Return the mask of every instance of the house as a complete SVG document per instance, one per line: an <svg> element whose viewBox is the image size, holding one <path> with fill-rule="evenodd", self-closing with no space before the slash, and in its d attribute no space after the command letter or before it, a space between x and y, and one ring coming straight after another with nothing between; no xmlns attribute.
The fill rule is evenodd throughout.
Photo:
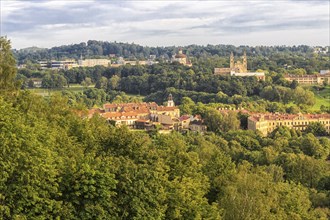
<svg viewBox="0 0 330 220"><path fill-rule="evenodd" d="M202 119L201 115L195 115L193 118L192 116L189 124L189 130L193 131L194 132L203 133L207 131L207 127L204 123L203 119Z"/></svg>

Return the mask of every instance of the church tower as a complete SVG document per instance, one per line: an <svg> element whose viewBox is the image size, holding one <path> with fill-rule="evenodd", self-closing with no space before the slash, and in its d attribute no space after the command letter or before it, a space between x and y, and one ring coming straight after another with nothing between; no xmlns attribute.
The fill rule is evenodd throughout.
<svg viewBox="0 0 330 220"><path fill-rule="evenodd" d="M247 59L246 52L244 49L243 62L243 72L247 72Z"/></svg>
<svg viewBox="0 0 330 220"><path fill-rule="evenodd" d="M230 69L233 69L235 67L234 64L235 66L234 61L234 57L233 52L231 52L230 59Z"/></svg>
<svg viewBox="0 0 330 220"><path fill-rule="evenodd" d="M175 105L174 101L173 100L172 94L170 93L168 97L167 107L174 107Z"/></svg>

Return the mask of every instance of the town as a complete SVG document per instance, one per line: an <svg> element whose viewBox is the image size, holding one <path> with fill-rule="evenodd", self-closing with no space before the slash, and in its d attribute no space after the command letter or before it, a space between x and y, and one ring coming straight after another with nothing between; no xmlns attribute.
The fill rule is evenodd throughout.
<svg viewBox="0 0 330 220"><path fill-rule="evenodd" d="M9 220L51 219L62 220L203 220L330 220L330 1L231 1L227 0L179 1L115 1L93 0L74 1L52 0L33 1L29 0L0 1L0 219Z"/></svg>

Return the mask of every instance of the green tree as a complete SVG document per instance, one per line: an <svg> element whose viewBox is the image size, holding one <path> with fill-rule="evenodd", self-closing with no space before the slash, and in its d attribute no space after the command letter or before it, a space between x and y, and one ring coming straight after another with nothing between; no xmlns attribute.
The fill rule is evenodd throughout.
<svg viewBox="0 0 330 220"><path fill-rule="evenodd" d="M90 87L88 86L92 85L92 79L90 77L86 77L82 82L81 85L85 87Z"/></svg>
<svg viewBox="0 0 330 220"><path fill-rule="evenodd" d="M319 122L315 122L308 124L308 126L306 128L305 132L307 133L311 133L315 135L316 136L326 136L327 134L327 132L324 125Z"/></svg>
<svg viewBox="0 0 330 220"><path fill-rule="evenodd" d="M191 115L194 107L195 105L195 104L192 100L191 98L187 97L183 97L181 102L180 109L181 114L187 114Z"/></svg>
<svg viewBox="0 0 330 220"><path fill-rule="evenodd" d="M102 89L106 90L107 89L108 79L106 77L102 77L96 82L95 87L95 88Z"/></svg>
<svg viewBox="0 0 330 220"><path fill-rule="evenodd" d="M16 88L17 87L15 84L15 79L17 71L16 67L16 63L15 59L11 50L10 40L9 40L5 37L0 36L0 91L7 90L11 90Z"/></svg>

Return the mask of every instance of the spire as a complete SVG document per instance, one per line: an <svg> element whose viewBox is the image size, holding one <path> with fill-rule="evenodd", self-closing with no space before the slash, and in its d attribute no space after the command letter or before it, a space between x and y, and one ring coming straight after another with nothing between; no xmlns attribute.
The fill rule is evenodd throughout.
<svg viewBox="0 0 330 220"><path fill-rule="evenodd" d="M247 61L246 50L244 50L243 59L243 64L244 70L242 71L247 72Z"/></svg>
<svg viewBox="0 0 330 220"><path fill-rule="evenodd" d="M175 105L174 101L173 100L172 94L170 93L168 97L167 107L174 107Z"/></svg>
<svg viewBox="0 0 330 220"><path fill-rule="evenodd" d="M230 68L233 69L234 67L234 57L233 52L231 52L230 59Z"/></svg>

